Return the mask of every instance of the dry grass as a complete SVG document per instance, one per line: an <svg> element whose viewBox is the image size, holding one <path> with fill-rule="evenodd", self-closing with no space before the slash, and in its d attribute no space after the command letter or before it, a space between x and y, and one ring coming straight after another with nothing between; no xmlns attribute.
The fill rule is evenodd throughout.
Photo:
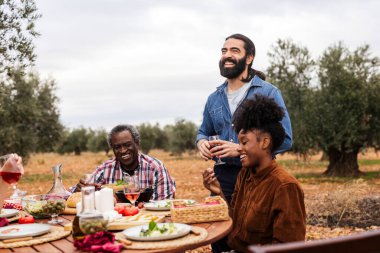
<svg viewBox="0 0 380 253"><path fill-rule="evenodd" d="M309 224L307 228L307 239L311 240L348 234L357 232L364 229L355 227L338 227L349 224L348 220L368 216L360 207L362 199L380 197L380 154L371 151L365 154L360 154L360 169L365 173L360 179L344 178L329 178L321 175L328 163L320 160L321 154L310 157L305 161L293 155L287 154L278 157L278 161L291 173L299 179L305 192L305 200L309 216ZM78 179L85 173L92 172L97 166L108 158L104 153L84 153L80 156L47 153L33 155L25 166L26 173L19 184L20 188L28 190L28 194L46 193L52 185L52 166L63 163L63 177L64 185L68 188L77 183ZM213 165L212 161L206 162L199 158L197 154L186 154L180 157L170 155L160 150L153 150L149 154L162 160L176 181L177 185L176 197L194 199L200 201L210 193L203 187L201 174L204 169ZM210 247L204 247L192 252L210 252Z"/></svg>

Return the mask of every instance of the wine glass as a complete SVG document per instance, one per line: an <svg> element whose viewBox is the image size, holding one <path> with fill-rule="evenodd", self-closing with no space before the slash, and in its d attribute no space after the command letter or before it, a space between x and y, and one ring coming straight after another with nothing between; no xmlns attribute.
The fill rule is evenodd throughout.
<svg viewBox="0 0 380 253"><path fill-rule="evenodd" d="M86 184L90 184L91 185L95 183L95 178L93 173L88 173L84 174L82 178L83 180Z"/></svg>
<svg viewBox="0 0 380 253"><path fill-rule="evenodd" d="M5 182L6 182L11 185L13 189L13 193L10 198L14 199L16 198L20 198L26 195L27 192L25 191L20 190L17 188L17 184L20 179L20 178L24 171L23 168L22 164L18 162L17 157L17 155L13 154L8 154L6 155L0 156L0 165L1 169L0 174Z"/></svg>
<svg viewBox="0 0 380 253"><path fill-rule="evenodd" d="M217 140L221 140L220 139L219 135L212 135L214 136L209 136L209 141ZM221 165L226 163L224 162L219 158L221 157L217 157L217 161L216 161L215 165ZM217 146L216 144L215 146Z"/></svg>
<svg viewBox="0 0 380 253"><path fill-rule="evenodd" d="M141 192L139 181L137 175L129 176L131 175L124 175L124 193L126 198L130 201L132 205L135 205L135 203L139 196Z"/></svg>

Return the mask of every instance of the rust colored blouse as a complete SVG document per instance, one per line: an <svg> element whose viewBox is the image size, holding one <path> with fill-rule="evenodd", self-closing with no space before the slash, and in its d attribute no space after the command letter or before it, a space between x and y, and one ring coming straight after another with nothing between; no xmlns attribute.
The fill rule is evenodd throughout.
<svg viewBox="0 0 380 253"><path fill-rule="evenodd" d="M244 168L239 173L231 203L233 223L233 228L228 241L231 247L238 251L246 251L248 245L259 244L267 244L305 240L306 226L306 214L304 202L304 194L297 180L273 160L269 166L256 173L252 169Z"/></svg>

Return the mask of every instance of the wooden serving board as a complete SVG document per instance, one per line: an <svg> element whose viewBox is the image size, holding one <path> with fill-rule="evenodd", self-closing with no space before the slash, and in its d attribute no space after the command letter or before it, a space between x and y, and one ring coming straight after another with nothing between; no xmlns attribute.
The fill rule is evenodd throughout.
<svg viewBox="0 0 380 253"><path fill-rule="evenodd" d="M112 222L108 224L108 230L123 230L130 227L148 224L152 219L156 222L160 222L164 220L166 216L162 215L157 215L149 213L140 213L134 216L123 216L122 218ZM72 229L72 223L69 223L64 226L65 231L71 231Z"/></svg>

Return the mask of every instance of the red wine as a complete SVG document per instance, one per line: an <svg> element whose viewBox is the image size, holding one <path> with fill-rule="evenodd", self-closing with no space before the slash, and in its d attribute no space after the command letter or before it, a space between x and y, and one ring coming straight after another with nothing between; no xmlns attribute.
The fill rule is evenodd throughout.
<svg viewBox="0 0 380 253"><path fill-rule="evenodd" d="M134 203L138 198L140 194L140 192L128 192L130 193L125 193L126 198L132 203Z"/></svg>
<svg viewBox="0 0 380 253"><path fill-rule="evenodd" d="M6 172L2 171L4 172L0 172L0 176L2 176L3 180L9 184L13 184L18 182L21 176L21 173L19 172Z"/></svg>

